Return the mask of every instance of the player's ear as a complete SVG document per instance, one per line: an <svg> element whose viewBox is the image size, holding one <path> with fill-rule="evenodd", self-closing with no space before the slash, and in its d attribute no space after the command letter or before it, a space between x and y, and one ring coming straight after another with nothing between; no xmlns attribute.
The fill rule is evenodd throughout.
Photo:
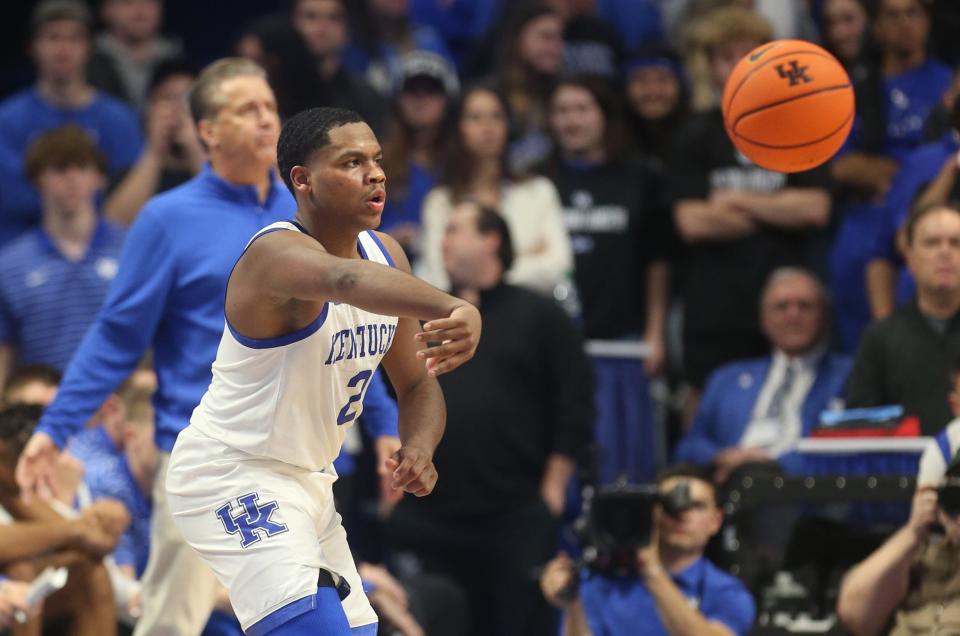
<svg viewBox="0 0 960 636"><path fill-rule="evenodd" d="M290 174L290 178L295 190L304 192L310 188L310 174L307 168L303 166L297 165L292 167Z"/></svg>

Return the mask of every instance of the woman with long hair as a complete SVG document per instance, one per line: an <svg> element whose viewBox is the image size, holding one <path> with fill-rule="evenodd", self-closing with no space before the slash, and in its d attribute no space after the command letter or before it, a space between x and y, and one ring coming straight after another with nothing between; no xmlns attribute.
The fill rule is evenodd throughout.
<svg viewBox="0 0 960 636"><path fill-rule="evenodd" d="M504 53L497 72L497 79L511 110L512 141L509 148L509 160L512 167L521 170L528 169L545 158L551 149L547 129L547 104L550 92L562 68L564 51L564 21L561 15L547 5L536 5L517 12L506 29Z"/></svg>
<svg viewBox="0 0 960 636"><path fill-rule="evenodd" d="M562 219L560 203L555 186L545 177L529 177L512 172L507 161L507 146L509 110L505 97L490 86L478 85L465 91L451 118L450 144L440 185L427 196L422 213L423 235L421 254L417 271L421 277L442 289L450 285L443 268L441 246L444 229L450 212L457 203L469 200L497 209L508 224L514 245L515 263L506 276L508 282L549 294L572 272L573 260L569 238Z"/></svg>

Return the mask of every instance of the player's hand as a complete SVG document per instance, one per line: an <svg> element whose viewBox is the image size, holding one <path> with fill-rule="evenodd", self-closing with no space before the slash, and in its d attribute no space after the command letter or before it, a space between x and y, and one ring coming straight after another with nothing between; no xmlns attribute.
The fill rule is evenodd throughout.
<svg viewBox="0 0 960 636"><path fill-rule="evenodd" d="M33 496L37 496L44 502L54 498L57 493L56 485L57 461L60 451L49 435L41 432L36 432L29 439L18 461L15 474L18 485L25 503L29 503Z"/></svg>
<svg viewBox="0 0 960 636"><path fill-rule="evenodd" d="M435 376L451 371L473 357L480 339L481 319L479 311L471 304L464 304L453 310L448 318L433 320L425 324L422 331L414 337L421 343L441 341L441 345L422 350L417 353L418 358L426 361L426 367L429 374Z"/></svg>
<svg viewBox="0 0 960 636"><path fill-rule="evenodd" d="M388 469L392 471L392 488L401 489L418 497L426 496L432 491L437 481L438 475L432 461L432 455L421 449L410 446L400 448L387 462Z"/></svg>

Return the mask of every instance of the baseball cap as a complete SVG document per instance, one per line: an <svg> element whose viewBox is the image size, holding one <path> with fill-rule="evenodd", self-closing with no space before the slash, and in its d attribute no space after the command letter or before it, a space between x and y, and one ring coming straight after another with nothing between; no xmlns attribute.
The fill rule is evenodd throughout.
<svg viewBox="0 0 960 636"><path fill-rule="evenodd" d="M399 92L412 80L423 77L432 79L439 83L448 98L455 97L459 91L459 81L455 69L446 59L435 53L424 51L415 51L405 55L400 59L394 93Z"/></svg>

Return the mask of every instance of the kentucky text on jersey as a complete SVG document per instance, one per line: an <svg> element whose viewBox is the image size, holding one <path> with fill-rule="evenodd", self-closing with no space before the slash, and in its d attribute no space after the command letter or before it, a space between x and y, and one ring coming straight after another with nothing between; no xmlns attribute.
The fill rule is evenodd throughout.
<svg viewBox="0 0 960 636"><path fill-rule="evenodd" d="M396 324L375 323L375 324L360 325L350 329L343 329L332 334L331 339L330 351L324 363L326 365L334 364L342 360L347 360L385 354L391 345L396 329Z"/></svg>

